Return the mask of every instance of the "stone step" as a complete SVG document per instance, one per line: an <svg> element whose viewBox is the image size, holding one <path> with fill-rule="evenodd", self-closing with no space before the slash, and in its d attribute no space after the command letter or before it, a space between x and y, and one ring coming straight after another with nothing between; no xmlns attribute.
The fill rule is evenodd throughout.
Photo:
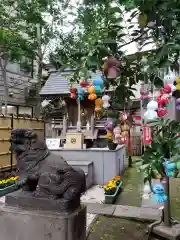
<svg viewBox="0 0 180 240"><path fill-rule="evenodd" d="M83 204L87 205L87 212L89 213L101 215L106 215L123 218L139 220L146 221L153 221L158 220L161 218L162 214L162 210L160 209L146 208L142 207L138 207L119 205L106 204L96 203L89 203L85 204L85 203Z"/></svg>
<svg viewBox="0 0 180 240"><path fill-rule="evenodd" d="M87 188L91 187L93 183L93 162L87 161L75 160L71 161L73 160L68 160L67 163L73 167L77 167L82 169L85 172L86 176L86 182Z"/></svg>
<svg viewBox="0 0 180 240"><path fill-rule="evenodd" d="M76 160L67 160L67 163L72 166L74 167L78 167L82 169L85 173L87 173L89 168L92 167L93 163L93 162L88 161Z"/></svg>

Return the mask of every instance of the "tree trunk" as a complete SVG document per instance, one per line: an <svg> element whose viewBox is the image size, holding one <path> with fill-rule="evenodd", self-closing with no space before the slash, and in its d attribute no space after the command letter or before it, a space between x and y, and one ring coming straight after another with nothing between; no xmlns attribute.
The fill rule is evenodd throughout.
<svg viewBox="0 0 180 240"><path fill-rule="evenodd" d="M42 61L40 60L38 64L38 67L37 80L38 81L36 85L37 93L37 98L36 96L37 101L37 105L36 103L34 114L36 118L39 118L40 116L41 100L41 98L39 94L41 87L42 70Z"/></svg>
<svg viewBox="0 0 180 240"><path fill-rule="evenodd" d="M166 176L162 182L164 186L165 192L167 196L167 201L164 202L164 222L165 226L166 226L170 227L171 225L171 215L170 202L170 198L169 183L169 177Z"/></svg>
<svg viewBox="0 0 180 240"><path fill-rule="evenodd" d="M40 117L41 102L41 98L39 94L41 87L42 71L42 61L43 59L41 47L41 37L42 29L40 25L41 24L37 24L37 33L38 49L38 53L37 60L38 64L37 79L37 83L36 87L37 91L37 99L36 97L37 102L34 113L35 117L38 118Z"/></svg>
<svg viewBox="0 0 180 240"><path fill-rule="evenodd" d="M7 78L7 70L6 72L7 65L8 57L5 56L5 53L4 55L4 59L0 59L0 65L2 73L2 75L4 86L4 102L5 112L4 112L6 116L8 113L8 93Z"/></svg>

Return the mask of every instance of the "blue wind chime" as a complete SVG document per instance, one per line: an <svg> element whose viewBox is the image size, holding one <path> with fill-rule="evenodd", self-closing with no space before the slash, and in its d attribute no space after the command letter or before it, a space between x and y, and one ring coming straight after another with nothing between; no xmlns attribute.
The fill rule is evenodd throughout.
<svg viewBox="0 0 180 240"><path fill-rule="evenodd" d="M153 185L154 201L157 202L162 203L166 201L167 199L167 195L165 193L164 186L161 184L155 184ZM174 172L176 168L176 163L171 163L173 162L168 161L168 159L163 159L166 161L163 164L165 171L166 176L168 177L172 177L174 176Z"/></svg>
<svg viewBox="0 0 180 240"><path fill-rule="evenodd" d="M161 203L165 202L167 199L167 195L165 193L164 186L161 184L154 184L153 186L154 200L153 198L154 202Z"/></svg>
<svg viewBox="0 0 180 240"><path fill-rule="evenodd" d="M167 199L167 195L165 194L165 190L163 185L159 183L160 184L154 184L153 187L154 198L154 202L161 203L165 202ZM171 176L173 171L174 171L174 166L165 159L165 161L163 165L164 165L166 176Z"/></svg>
<svg viewBox="0 0 180 240"><path fill-rule="evenodd" d="M101 94L102 92L103 86L103 82L104 84L102 77L100 77L98 78L93 81L93 85L95 86L95 90L96 94Z"/></svg>
<svg viewBox="0 0 180 240"><path fill-rule="evenodd" d="M166 176L170 177L174 177L174 172L176 168L176 163L169 162L166 158L165 161L163 164L163 165L165 169Z"/></svg>
<svg viewBox="0 0 180 240"><path fill-rule="evenodd" d="M79 88L78 91L78 100L84 100L85 92L84 88Z"/></svg>

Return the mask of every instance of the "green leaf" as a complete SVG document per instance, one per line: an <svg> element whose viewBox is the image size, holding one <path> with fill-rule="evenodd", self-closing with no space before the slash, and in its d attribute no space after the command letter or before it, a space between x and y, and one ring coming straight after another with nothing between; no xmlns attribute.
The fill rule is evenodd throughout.
<svg viewBox="0 0 180 240"><path fill-rule="evenodd" d="M122 13L122 11L120 7L114 7L110 8L110 11L115 14L116 13Z"/></svg>
<svg viewBox="0 0 180 240"><path fill-rule="evenodd" d="M140 170L143 171L150 167L150 164L145 164L141 166L140 165Z"/></svg>

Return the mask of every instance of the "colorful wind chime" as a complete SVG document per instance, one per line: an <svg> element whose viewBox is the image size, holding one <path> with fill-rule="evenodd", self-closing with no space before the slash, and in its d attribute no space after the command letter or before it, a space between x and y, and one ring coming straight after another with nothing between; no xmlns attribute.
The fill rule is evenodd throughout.
<svg viewBox="0 0 180 240"><path fill-rule="evenodd" d="M144 115L144 118L147 120L152 120L156 118L157 118L157 114L156 110L158 109L158 103L155 101L154 100L150 101L147 105L147 110Z"/></svg>
<svg viewBox="0 0 180 240"><path fill-rule="evenodd" d="M163 89L160 92L160 94L157 99L158 105L157 113L158 117L162 117L166 115L168 112L169 105L170 101L170 95L172 92L171 86L167 84L165 84Z"/></svg>
<svg viewBox="0 0 180 240"><path fill-rule="evenodd" d="M164 163L163 164L166 176L169 177L180 178L180 161L178 162L177 163L168 161L168 159L164 159ZM164 187L160 182L159 184L155 184L153 185L154 201L157 202L161 203L166 201L167 199L167 195L165 193Z"/></svg>
<svg viewBox="0 0 180 240"><path fill-rule="evenodd" d="M143 144L151 144L152 140L152 128L148 126L143 126L142 133L142 140Z"/></svg>
<svg viewBox="0 0 180 240"><path fill-rule="evenodd" d="M157 97L157 101L153 100L150 101L147 105L147 110L144 115L144 118L147 120L152 120L158 117L163 117L168 113L168 109L170 106L170 98L173 90L171 85L167 84L165 84L163 89L160 92L159 96ZM153 98L154 100L154 97Z"/></svg>
<svg viewBox="0 0 180 240"><path fill-rule="evenodd" d="M101 114L103 102L101 98L97 98L95 101L95 110L96 118L99 119Z"/></svg>
<svg viewBox="0 0 180 240"><path fill-rule="evenodd" d="M179 178L180 178L180 161L175 163L176 162L171 162L166 159L165 160L164 165L166 176L170 177Z"/></svg>
<svg viewBox="0 0 180 240"><path fill-rule="evenodd" d="M153 198L154 202L161 203L165 202L167 199L168 199L166 193L165 195L165 190L163 185L159 183L160 184L155 184L152 186L153 190Z"/></svg>
<svg viewBox="0 0 180 240"><path fill-rule="evenodd" d="M121 113L121 138L120 143L122 144L126 144L128 140L128 132L130 128L126 121L128 117L128 114L125 113L125 110L124 113Z"/></svg>
<svg viewBox="0 0 180 240"><path fill-rule="evenodd" d="M77 88L70 88L70 97L73 99L84 100L86 94L88 93L88 99L91 101L95 101L97 99L97 95L101 94L103 90L103 80L101 76L93 81L93 84L91 84L87 81L82 81L80 82L80 86L77 90Z"/></svg>
<svg viewBox="0 0 180 240"><path fill-rule="evenodd" d="M144 116L146 119L151 120L158 117L163 117L167 114L167 110L170 106L170 98L173 93L175 90L180 91L180 78L176 78L174 74L171 71L170 74L165 76L164 81L165 82L164 87L160 92L160 94L157 99L157 102L153 100L148 103L147 107L147 111ZM180 162L175 163L171 162L166 159L165 160L163 165L164 167L165 173L167 177L180 177ZM162 203L166 201L167 201L168 198L165 192L165 190L163 184L159 183L153 185L153 193L154 201L158 203ZM177 105L176 109L180 110L180 99L176 100ZM176 90L173 84L173 83L175 80Z"/></svg>
<svg viewBox="0 0 180 240"><path fill-rule="evenodd" d="M115 122L116 120L112 118L107 118L106 122L105 123L105 129L107 133L105 137L105 138L109 140L113 140L114 138L113 130L115 126Z"/></svg>

